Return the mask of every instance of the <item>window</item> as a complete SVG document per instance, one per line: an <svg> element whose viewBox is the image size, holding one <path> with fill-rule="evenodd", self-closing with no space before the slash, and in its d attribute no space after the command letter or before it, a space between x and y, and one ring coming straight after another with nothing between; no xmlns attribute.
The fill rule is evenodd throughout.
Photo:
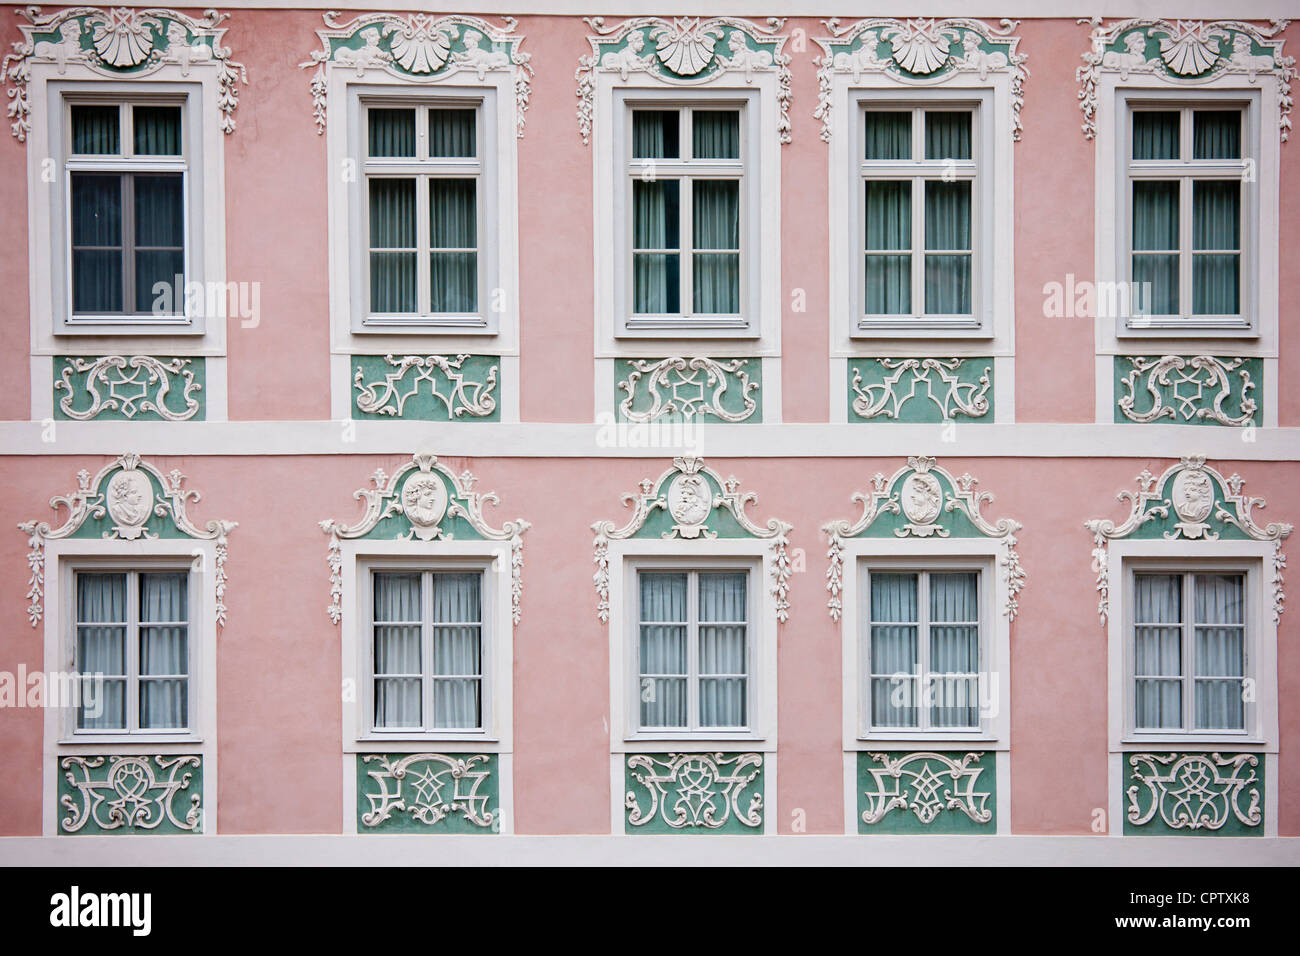
<svg viewBox="0 0 1300 956"><path fill-rule="evenodd" d="M370 644L372 651L372 724L374 731L478 731L484 728L484 655L481 571L375 570L371 572Z"/></svg>
<svg viewBox="0 0 1300 956"><path fill-rule="evenodd" d="M972 225L978 216L977 135L976 108L869 107L862 111L862 147L859 158L861 224L861 317L867 320L887 318L970 319L974 314L976 254Z"/></svg>
<svg viewBox="0 0 1300 956"><path fill-rule="evenodd" d="M489 194L485 187L483 102L448 100L413 103L409 100L364 102L364 208L365 264L364 325L369 326L430 325L485 326L485 281L490 271L483 260L485 205Z"/></svg>
<svg viewBox="0 0 1300 956"><path fill-rule="evenodd" d="M83 692L76 713L76 733L110 732L119 733L186 731L191 725L192 702L189 600L189 574L185 571L100 571L80 570L75 572L74 666Z"/></svg>
<svg viewBox="0 0 1300 956"><path fill-rule="evenodd" d="M66 160L70 249L68 283L72 322L129 323L138 321L185 323L184 292L187 273L187 226L190 219L187 188L188 164L183 101L163 99L126 102L80 101L68 100Z"/></svg>
<svg viewBox="0 0 1300 956"><path fill-rule="evenodd" d="M1129 267L1133 290L1134 328L1144 321L1180 321L1197 326L1242 323L1244 311L1242 291L1245 207L1243 202L1244 108L1227 102L1213 102L1202 107L1132 104L1127 171L1129 206Z"/></svg>
<svg viewBox="0 0 1300 956"><path fill-rule="evenodd" d="M752 707L749 572L739 569L677 571L641 571L637 573L638 609L637 645L639 705L639 723L641 730L694 731L709 729L745 730L751 726Z"/></svg>
<svg viewBox="0 0 1300 956"><path fill-rule="evenodd" d="M974 570L912 571L872 569L868 575L868 603L866 643L862 657L867 668L869 729L957 730L974 731L981 727L980 671L981 657L980 571Z"/></svg>
<svg viewBox="0 0 1300 956"><path fill-rule="evenodd" d="M1250 676L1246 608L1246 575L1238 572L1150 572L1134 572L1131 620L1131 694L1132 722L1136 731L1217 731L1244 732L1247 726L1246 683Z"/></svg>

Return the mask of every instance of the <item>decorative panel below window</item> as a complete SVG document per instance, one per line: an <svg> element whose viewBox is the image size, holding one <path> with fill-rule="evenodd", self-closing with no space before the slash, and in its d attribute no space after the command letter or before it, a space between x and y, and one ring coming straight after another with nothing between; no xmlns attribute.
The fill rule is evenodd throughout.
<svg viewBox="0 0 1300 956"><path fill-rule="evenodd" d="M1263 756L1253 753L1129 753L1124 755L1122 783L1125 812L1123 831L1125 835L1235 836L1263 836L1265 780Z"/></svg>
<svg viewBox="0 0 1300 956"><path fill-rule="evenodd" d="M357 832L456 833L498 833L501 827L499 759L496 754L423 753L357 754Z"/></svg>
<svg viewBox="0 0 1300 956"><path fill-rule="evenodd" d="M759 423L763 420L760 393L762 381L762 360L755 358L714 359L698 356L672 356L660 359L619 359L616 363L616 395L618 420L637 423L664 422L690 422Z"/></svg>
<svg viewBox="0 0 1300 956"><path fill-rule="evenodd" d="M857 753L857 805L859 834L886 833L996 834L996 754L989 752L923 752Z"/></svg>
<svg viewBox="0 0 1300 956"><path fill-rule="evenodd" d="M994 422L993 386L994 368L993 358L927 358L871 358L853 359L848 362L848 417L851 422L941 423L951 421Z"/></svg>
<svg viewBox="0 0 1300 956"><path fill-rule="evenodd" d="M203 832L203 772L201 755L92 755L82 754L61 757L58 762L58 833L63 834L113 835L118 834L160 834L171 835Z"/></svg>
<svg viewBox="0 0 1300 956"><path fill-rule="evenodd" d="M1257 403L1263 392L1263 360L1258 358L1165 355L1161 356L1115 356L1114 363L1115 400L1114 422L1127 422L1234 426L1262 425L1262 410Z"/></svg>
<svg viewBox="0 0 1300 956"><path fill-rule="evenodd" d="M204 421L206 416L205 387L205 358L159 357L140 355L108 355L104 356L60 356L54 358L54 415L57 420L146 421Z"/></svg>
<svg viewBox="0 0 1300 956"><path fill-rule="evenodd" d="M764 828L764 755L757 753L651 753L625 755L625 833L708 833L723 834L762 833Z"/></svg>
<svg viewBox="0 0 1300 956"><path fill-rule="evenodd" d="M388 355L355 355L352 360L353 378L352 418L362 420L406 419L433 421L500 421L500 357L491 355Z"/></svg>

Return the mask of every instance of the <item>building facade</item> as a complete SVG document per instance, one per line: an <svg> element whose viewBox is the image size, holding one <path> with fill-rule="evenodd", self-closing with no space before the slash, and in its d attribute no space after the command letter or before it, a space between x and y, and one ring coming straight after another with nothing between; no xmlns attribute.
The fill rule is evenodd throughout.
<svg viewBox="0 0 1300 956"><path fill-rule="evenodd" d="M0 832L29 859L76 835L200 856L210 837L282 834L605 838L743 834L778 853L801 835L839 835L850 856L887 844L920 860L953 842L877 841L878 836L1089 837L1089 853L1258 859L1300 833L1300 633L1286 606L1286 543L1300 510L1300 306L1283 291L1300 279L1300 157L1291 137L1297 28L1248 2L1242 21L1197 0L1098 19L1067 3L989 9L951 0L924 18L835 9L589 11L558 0L517 16L365 4L347 12L236 1L215 12L153 7L0 7L9 131L0 144L2 463L0 562Z"/></svg>

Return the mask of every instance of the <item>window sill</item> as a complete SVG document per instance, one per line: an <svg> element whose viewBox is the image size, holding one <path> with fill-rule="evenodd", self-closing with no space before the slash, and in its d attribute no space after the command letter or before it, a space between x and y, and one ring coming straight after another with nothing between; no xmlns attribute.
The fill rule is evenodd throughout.
<svg viewBox="0 0 1300 956"><path fill-rule="evenodd" d="M989 325L976 322L959 322L918 318L913 320L893 321L859 321L850 332L850 338L856 340L899 339L923 338L928 339L946 339L993 340L996 336Z"/></svg>
<svg viewBox="0 0 1300 956"><path fill-rule="evenodd" d="M161 746L169 745L174 748L192 749L202 747L204 742L202 737L189 734L177 735L149 734L130 735L112 734L102 735L82 735L71 738L65 737L59 739L56 744L61 748L83 748L102 749L106 747L147 749L151 751Z"/></svg>
<svg viewBox="0 0 1300 956"><path fill-rule="evenodd" d="M709 323L708 324L666 319L662 320L629 320L623 327L616 330L613 337L617 340L656 339L704 340L711 339L761 339L761 332L742 319L733 324Z"/></svg>
<svg viewBox="0 0 1300 956"><path fill-rule="evenodd" d="M648 752L674 752L679 753L727 751L739 749L775 752L777 746L765 736L752 733L714 733L707 736L701 735L632 734L625 736L622 741L612 741L612 753Z"/></svg>
<svg viewBox="0 0 1300 956"><path fill-rule="evenodd" d="M377 752L411 746L427 747L431 745L459 747L496 747L501 741L499 737L484 733L474 734L407 734L381 735L370 734L358 737L348 749L358 752Z"/></svg>
<svg viewBox="0 0 1300 956"><path fill-rule="evenodd" d="M1148 737L1126 736L1119 741L1119 752L1156 748L1161 749L1206 750L1241 749L1269 749L1269 742L1258 737L1223 735L1197 735L1190 734L1181 736L1163 735Z"/></svg>
<svg viewBox="0 0 1300 956"><path fill-rule="evenodd" d="M932 748L950 745L956 747L963 747L976 744L988 745L986 749L999 749L999 737L982 733L960 734L948 733L940 735L936 734L913 734L879 733L859 736L855 741L857 750L866 750L878 745L882 746L899 744L922 745Z"/></svg>
<svg viewBox="0 0 1300 956"><path fill-rule="evenodd" d="M204 329L198 327L190 320L175 322L139 322L116 320L91 320L57 324L51 333L55 338L78 337L123 337L168 336L202 337L205 333Z"/></svg>
<svg viewBox="0 0 1300 956"><path fill-rule="evenodd" d="M365 319L360 326L354 326L350 331L355 335L429 335L444 336L461 335L493 337L500 333L481 318L470 318L463 320L442 320L414 319L407 321L377 320Z"/></svg>
<svg viewBox="0 0 1300 956"><path fill-rule="evenodd" d="M1259 331L1247 322L1226 324L1222 323L1206 323L1188 319L1131 326L1125 320L1117 323L1116 338L1120 340L1138 341L1148 339L1185 339L1190 340L1213 339L1257 339L1261 337Z"/></svg>

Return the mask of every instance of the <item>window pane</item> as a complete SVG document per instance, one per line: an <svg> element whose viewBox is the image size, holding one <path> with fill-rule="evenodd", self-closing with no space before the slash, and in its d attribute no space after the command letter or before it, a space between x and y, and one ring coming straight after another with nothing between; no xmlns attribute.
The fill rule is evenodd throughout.
<svg viewBox="0 0 1300 956"><path fill-rule="evenodd" d="M745 727L748 721L747 701L747 665L746 634L748 574L742 573L703 573L699 574L699 674L704 675L732 675L725 678L703 677L700 682L700 722L703 727Z"/></svg>
<svg viewBox="0 0 1300 956"><path fill-rule="evenodd" d="M1244 576L1236 574L1197 574L1194 581L1195 623L1200 624L1244 624Z"/></svg>
<svg viewBox="0 0 1300 956"><path fill-rule="evenodd" d="M911 114L907 112L886 112L873 110L865 112L865 143L864 158L868 160L903 160L911 158Z"/></svg>
<svg viewBox="0 0 1300 956"><path fill-rule="evenodd" d="M1241 112L1237 110L1196 110L1193 115L1193 158L1198 160L1241 159Z"/></svg>
<svg viewBox="0 0 1300 956"><path fill-rule="evenodd" d="M874 573L870 574L870 665L872 676L872 724L880 726L917 726L918 714L915 680L900 676L918 674L917 624L918 616L918 584L916 574Z"/></svg>
<svg viewBox="0 0 1300 956"><path fill-rule="evenodd" d="M969 160L972 156L971 146L972 114L968 112L926 111L925 116L925 137L926 159L935 160L953 159L958 160Z"/></svg>
<svg viewBox="0 0 1300 956"><path fill-rule="evenodd" d="M435 249L475 248L477 244L477 222L476 179L457 179L431 178L429 182L430 204L431 246Z"/></svg>
<svg viewBox="0 0 1300 956"><path fill-rule="evenodd" d="M1234 678L1227 680L1196 680L1195 685L1195 725L1197 729L1244 729L1244 711L1243 680L1245 672L1244 579L1242 575L1197 575L1194 579L1194 641L1195 673L1197 677Z"/></svg>
<svg viewBox="0 0 1300 956"><path fill-rule="evenodd" d="M72 105L71 111L72 150L73 154L120 154L119 106L114 105Z"/></svg>
<svg viewBox="0 0 1300 956"><path fill-rule="evenodd" d="M969 250L971 241L971 183L967 181L957 182L927 181L925 185L926 197L925 220L926 250ZM925 297L927 314L969 314L971 310L971 256L927 255L925 261Z"/></svg>
<svg viewBox="0 0 1300 956"><path fill-rule="evenodd" d="M1180 154L1179 143L1180 115L1177 111L1151 111L1141 110L1133 112L1133 159L1141 160L1178 159Z"/></svg>
<svg viewBox="0 0 1300 956"><path fill-rule="evenodd" d="M77 672L82 675L124 675L126 671L126 574L78 573L77 578ZM126 727L125 680L104 680L93 676L82 680L77 726L84 729L119 729Z"/></svg>
<svg viewBox="0 0 1300 956"><path fill-rule="evenodd" d="M375 701L374 723L376 727L417 727L421 725L421 677L422 669L421 626L421 591L420 574L377 571L373 576L373 594Z"/></svg>
<svg viewBox="0 0 1300 956"><path fill-rule="evenodd" d="M1137 285L1137 297L1146 313L1159 315L1173 315L1179 312L1178 250L1179 246L1179 184L1175 181L1134 181L1133 189L1133 280ZM1156 250L1166 254L1136 254L1143 250Z"/></svg>
<svg viewBox="0 0 1300 956"><path fill-rule="evenodd" d="M1232 181L1195 181L1193 185L1193 249L1198 250L1240 250L1240 183ZM1198 314L1237 314L1239 310L1239 254L1217 252L1213 254L1197 254L1193 256L1193 311Z"/></svg>
<svg viewBox="0 0 1300 956"><path fill-rule="evenodd" d="M685 675L687 671L687 575L678 573L641 573L639 579L640 646L639 652L641 677L638 688L640 703L640 724L646 727L684 727L688 724L686 677L665 677L659 675Z"/></svg>
<svg viewBox="0 0 1300 956"><path fill-rule="evenodd" d="M734 180L697 180L692 184L693 200L693 239L695 250L726 249L739 249L739 182ZM693 308L696 313L736 314L740 311L739 294L739 254L701 255L697 253L693 258Z"/></svg>
<svg viewBox="0 0 1300 956"><path fill-rule="evenodd" d="M450 728L476 728L482 725L481 696L482 651L481 642L481 575L473 573L437 574L433 578L434 674L456 678L434 681L434 718L436 726Z"/></svg>
<svg viewBox="0 0 1300 956"><path fill-rule="evenodd" d="M178 156L182 154L181 108L177 106L136 106L132 109L134 129L134 152L141 155L167 155Z"/></svg>
<svg viewBox="0 0 1300 956"><path fill-rule="evenodd" d="M911 184L906 181L869 181L865 184L866 194L865 218L866 250L907 250L911 248Z"/></svg>
<svg viewBox="0 0 1300 956"><path fill-rule="evenodd" d="M934 573L930 575L930 666L934 702L931 708L932 725L947 727L970 727L979 725L978 673L979 669L978 574L970 572Z"/></svg>
<svg viewBox="0 0 1300 956"><path fill-rule="evenodd" d="M393 157L412 158L416 156L415 141L415 109L384 109L372 108L368 111L368 147L370 157Z"/></svg>
<svg viewBox="0 0 1300 956"><path fill-rule="evenodd" d="M473 157L477 155L476 127L476 111L472 109L429 109L430 157Z"/></svg>
<svg viewBox="0 0 1300 956"><path fill-rule="evenodd" d="M411 249L410 253L372 252L370 260L371 310L375 312L414 312L416 308L416 254L414 250L416 235L415 180L372 178L369 182L370 241L372 249Z"/></svg>
<svg viewBox="0 0 1300 956"><path fill-rule="evenodd" d="M184 210L182 179L180 174L134 175L134 205L136 240L135 265L136 271L135 312L161 312L165 304L170 303L173 310L180 311L183 302L184 286Z"/></svg>
<svg viewBox="0 0 1300 956"><path fill-rule="evenodd" d="M139 635L139 667L141 676L138 719L141 729L177 729L188 727L188 629L185 623L188 619L188 574L172 573L140 573L139 613L141 624Z"/></svg>
<svg viewBox="0 0 1300 956"><path fill-rule="evenodd" d="M1200 730L1244 730L1244 688L1242 680L1197 680L1195 684L1195 729Z"/></svg>
<svg viewBox="0 0 1300 956"><path fill-rule="evenodd" d="M1157 729L1179 729L1182 725L1181 715L1182 705L1182 684L1180 680L1156 680L1138 679L1136 683L1135 710L1135 728L1146 730Z"/></svg>
<svg viewBox="0 0 1300 956"><path fill-rule="evenodd" d="M680 240L679 199L679 182L675 180L643 181L633 180L633 250L652 249L678 249ZM657 253L649 254L636 253L633 257L633 310L637 313L664 314L680 313L680 265L678 255Z"/></svg>
<svg viewBox="0 0 1300 956"><path fill-rule="evenodd" d="M1135 576L1134 611L1135 631L1134 672L1138 677L1135 688L1136 726L1144 729L1181 728L1182 686L1178 677L1182 674L1181 644L1182 600L1182 575L1141 574ZM1161 675L1176 678L1172 680L1144 679Z"/></svg>
<svg viewBox="0 0 1300 956"><path fill-rule="evenodd" d="M692 138L692 157L698 159L739 159L740 115L737 110L695 110L692 114L693 127Z"/></svg>
<svg viewBox="0 0 1300 956"><path fill-rule="evenodd" d="M633 146L632 155L634 159L669 158L680 158L679 141L680 122L678 110L633 110Z"/></svg>
<svg viewBox="0 0 1300 956"><path fill-rule="evenodd" d="M73 248L72 269L73 311L83 313L120 312L123 306L122 219L122 177L116 174L72 173L71 178L71 219Z"/></svg>

